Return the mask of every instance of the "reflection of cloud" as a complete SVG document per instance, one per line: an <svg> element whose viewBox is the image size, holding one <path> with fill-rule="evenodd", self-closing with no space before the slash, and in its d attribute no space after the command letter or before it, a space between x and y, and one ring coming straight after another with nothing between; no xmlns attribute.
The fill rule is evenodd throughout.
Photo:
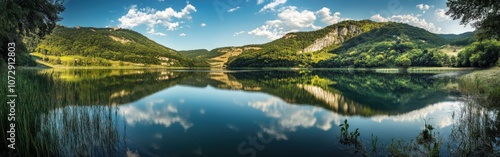
<svg viewBox="0 0 500 157"><path fill-rule="evenodd" d="M249 102L248 105L249 106L256 109L262 111L267 117L276 118L272 120L271 124L265 125L260 125L262 131L258 134L265 133L279 140L286 140L288 139L285 132L295 131L300 128L308 128L315 127L325 131L329 130L332 126L332 122L340 125L340 120L341 116L335 113L327 111L323 109L315 107L305 106L290 105L283 101L277 98L272 97L264 101L257 101Z"/></svg>
<svg viewBox="0 0 500 157"><path fill-rule="evenodd" d="M443 103L438 103L416 110L404 114L392 116L385 115L379 116L375 116L371 118L372 120L380 123L381 122L385 120L390 120L398 122L409 122L420 121L418 120L433 118L432 123L436 124L439 128L443 128L452 125L453 121L452 117L447 114L445 114L449 112L444 110L451 106L458 106L458 102L441 102ZM456 107L451 107L454 108Z"/></svg>
<svg viewBox="0 0 500 157"><path fill-rule="evenodd" d="M163 103L163 100L154 100L156 101L151 101L143 105L132 104L119 107L122 115L126 119L127 124L131 125L135 125L137 123L146 123L161 124L166 127L170 127L174 123L179 123L185 130L191 127L193 124L187 121L187 118L181 117L178 111L177 107L172 104Z"/></svg>
<svg viewBox="0 0 500 157"><path fill-rule="evenodd" d="M337 126L340 125L340 118L341 118L338 114L329 113L325 113L327 114L324 114L319 117L318 116L318 120L316 124L316 127L321 129L325 131L329 130L332 127L331 122L333 121ZM342 117L344 120L345 118L346 117Z"/></svg>
<svg viewBox="0 0 500 157"><path fill-rule="evenodd" d="M267 128L263 126L261 126L262 131L267 134L271 136L272 136L278 140L288 140L288 137L283 133L282 133L276 129L277 128L270 126L272 127ZM262 133L258 133L259 136L263 137Z"/></svg>

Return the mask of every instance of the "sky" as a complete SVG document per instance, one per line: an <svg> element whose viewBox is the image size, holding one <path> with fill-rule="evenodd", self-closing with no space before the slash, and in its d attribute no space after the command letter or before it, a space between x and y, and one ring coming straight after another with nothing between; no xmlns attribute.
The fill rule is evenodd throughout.
<svg viewBox="0 0 500 157"><path fill-rule="evenodd" d="M459 25L459 20L453 20L444 14L448 9L446 5L447 0L189 0L67 0L63 3L66 9L59 15L64 19L57 23L69 27L119 27L134 30L163 45L178 50L206 49L210 50L219 47L266 43L279 38L290 32L317 30L344 20L361 20L368 19L381 22L392 21L405 23L422 28L434 33L447 34L457 34L475 30L469 26Z"/></svg>

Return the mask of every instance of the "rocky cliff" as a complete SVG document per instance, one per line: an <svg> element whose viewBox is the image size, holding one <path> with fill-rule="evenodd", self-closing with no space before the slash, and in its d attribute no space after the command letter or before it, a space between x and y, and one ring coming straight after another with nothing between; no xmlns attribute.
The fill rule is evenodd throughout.
<svg viewBox="0 0 500 157"><path fill-rule="evenodd" d="M325 37L321 38L315 40L313 44L310 45L304 49L299 51L298 53L311 52L318 51L323 49L333 44L340 44L352 37L356 36L364 32L359 28L355 25L352 25L352 24L347 27L337 27L327 34Z"/></svg>

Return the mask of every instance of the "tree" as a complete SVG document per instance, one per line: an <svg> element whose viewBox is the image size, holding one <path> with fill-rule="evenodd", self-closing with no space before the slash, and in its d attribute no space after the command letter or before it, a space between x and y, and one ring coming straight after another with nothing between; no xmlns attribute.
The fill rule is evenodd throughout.
<svg viewBox="0 0 500 157"><path fill-rule="evenodd" d="M476 34L476 38L479 40L482 40L491 38L498 39L500 38L500 1L496 0L448 0L447 5L449 9L446 13L446 15L450 15L454 20L461 19L461 24L466 25L472 22L474 23L470 24L479 30Z"/></svg>
<svg viewBox="0 0 500 157"><path fill-rule="evenodd" d="M411 60L406 57L407 56L403 55L399 57L396 59L396 64L405 68L408 68L411 64Z"/></svg>
<svg viewBox="0 0 500 157"><path fill-rule="evenodd" d="M471 45L467 47L458 54L457 62L457 66L464 66L483 67L487 67L494 66L498 61L499 56L500 58L500 43L499 41L491 40L485 40L487 41L479 42L475 42Z"/></svg>
<svg viewBox="0 0 500 157"><path fill-rule="evenodd" d="M61 1L57 0L0 0L0 10L2 10L0 14L0 53L3 59L7 60L7 43L15 42L16 46L16 52L20 53L19 57L23 56L27 56L26 58L20 58L21 64L25 64L33 61L26 55L27 49L21 41L23 37L32 36L36 36L40 38L50 33L52 29L56 26L56 22L63 19L57 15L64 10L64 8Z"/></svg>

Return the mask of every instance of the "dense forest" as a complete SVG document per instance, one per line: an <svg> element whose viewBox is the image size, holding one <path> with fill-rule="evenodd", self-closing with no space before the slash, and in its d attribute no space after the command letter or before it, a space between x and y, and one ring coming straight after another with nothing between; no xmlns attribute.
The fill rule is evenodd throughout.
<svg viewBox="0 0 500 157"><path fill-rule="evenodd" d="M57 56L81 56L85 58L63 63L71 66L92 65L107 65L103 59L108 60L129 62L152 65L159 65L179 67L182 66L190 67L203 66L209 66L205 61L195 61L180 54L174 50L161 45L147 38L141 34L131 30L114 28L97 28L83 27L69 28L62 26L57 26L52 33L39 42L38 46L33 51L44 55ZM54 63L53 59L43 57L42 59ZM55 61L56 64L63 64L58 57Z"/></svg>
<svg viewBox="0 0 500 157"><path fill-rule="evenodd" d="M473 43L458 54L458 58L456 64L455 62L455 66L464 67L489 67L493 66L498 65L500 54L500 42L496 40L486 40L488 41L476 42Z"/></svg>

